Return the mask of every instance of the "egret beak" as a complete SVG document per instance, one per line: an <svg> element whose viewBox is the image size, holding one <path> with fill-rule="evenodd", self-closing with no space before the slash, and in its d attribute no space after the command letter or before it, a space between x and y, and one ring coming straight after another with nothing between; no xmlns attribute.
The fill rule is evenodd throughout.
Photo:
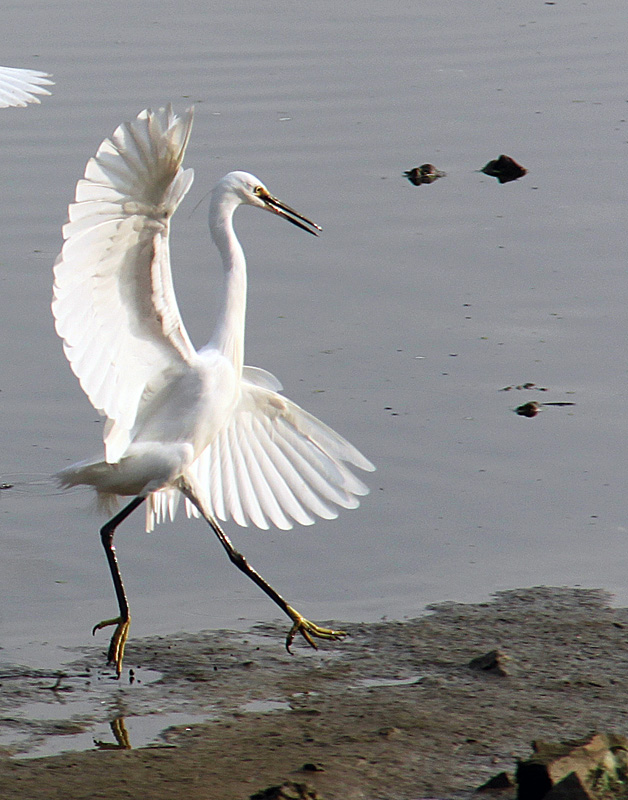
<svg viewBox="0 0 628 800"><path fill-rule="evenodd" d="M266 209L285 219L303 230L316 236L318 231L323 230L320 226L300 214L270 194L259 195L264 202Z"/></svg>

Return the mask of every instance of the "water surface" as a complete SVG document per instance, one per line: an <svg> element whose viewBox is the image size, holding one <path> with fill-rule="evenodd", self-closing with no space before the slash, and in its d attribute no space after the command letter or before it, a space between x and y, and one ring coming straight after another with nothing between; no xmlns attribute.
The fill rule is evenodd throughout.
<svg viewBox="0 0 628 800"><path fill-rule="evenodd" d="M255 172L275 194L324 226L319 240L246 208L238 213L237 228L249 260L250 288L246 361L278 374L288 395L343 433L378 465L367 480L373 492L357 511L289 533L228 528L238 546L267 578L310 618L353 621L416 616L432 601L484 599L497 589L542 584L603 587L628 603L627 572L625 342L628 279L626 275L627 27L625 3L459 2L251 3L147 2L94 4L72 0L13 4L3 12L3 64L50 70L57 84L40 106L0 113L0 307L4 344L0 351L1 479L15 481L16 489L1 492L0 657L34 666L53 665L74 655L60 650L90 643L90 626L116 609L89 493L55 494L44 477L101 448L101 424L65 362L50 315L51 273L74 184L103 138L146 106L196 104L196 119L185 165L196 168L195 186L174 221L173 261L181 309L195 344L206 342L215 317L220 268L206 229L207 201L192 211L218 178L235 167ZM275 607L229 564L203 524L182 516L146 535L140 514L117 533L117 546L133 612L132 636L248 625L278 616ZM504 185L474 170L505 152L530 170L523 179ZM449 175L430 186L414 187L402 172L429 160ZM573 408L548 408L532 420L516 416L511 409L528 400L572 401ZM529 382L548 389L498 390Z"/></svg>

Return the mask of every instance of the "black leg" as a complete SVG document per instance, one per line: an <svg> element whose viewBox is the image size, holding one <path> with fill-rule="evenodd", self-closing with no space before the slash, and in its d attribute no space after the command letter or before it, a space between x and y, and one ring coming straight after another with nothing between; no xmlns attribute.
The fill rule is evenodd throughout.
<svg viewBox="0 0 628 800"><path fill-rule="evenodd" d="M248 563L245 557L234 548L229 538L213 518L203 513L204 517L218 538L232 563L258 585L286 614L294 622L286 638L286 649L290 652L290 647L296 635L300 633L310 646L317 650L317 645L312 637L333 640L340 639L347 635L345 631L323 628L308 620L286 602L284 598L252 567Z"/></svg>
<svg viewBox="0 0 628 800"><path fill-rule="evenodd" d="M301 634L311 647L318 648L313 637L330 640L339 640L348 634L344 631L324 628L313 623L305 618L282 598L259 573L250 566L244 556L235 549L230 540L208 510L203 508L203 502L198 498L203 495L195 491L193 480L188 476L178 479L177 487L182 493L198 510L217 536L232 563L258 585L287 615L293 623L286 639L286 648L290 653L290 647L297 633Z"/></svg>
<svg viewBox="0 0 628 800"><path fill-rule="evenodd" d="M107 558L114 586L119 607L120 615L116 618L104 620L94 626L92 633L107 626L116 625L115 631L112 636L108 653L108 663L115 664L117 676L121 674L124 651L131 620L127 598L117 560L113 539L116 528L138 507L144 502L145 498L137 496L102 527L100 533L101 539Z"/></svg>

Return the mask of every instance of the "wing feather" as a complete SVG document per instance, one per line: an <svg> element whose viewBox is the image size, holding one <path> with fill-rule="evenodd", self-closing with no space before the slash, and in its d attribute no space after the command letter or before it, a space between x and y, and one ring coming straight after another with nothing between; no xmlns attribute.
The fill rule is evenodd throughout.
<svg viewBox="0 0 628 800"><path fill-rule="evenodd" d="M225 430L221 432L218 440L220 444L220 458L214 463L214 480L212 496L216 507L219 511L219 519L227 520L227 507L231 516L239 525L247 526L247 519L240 498L236 476L236 468L228 442L229 432ZM218 486L222 486L222 498L219 492ZM201 462L205 459L197 459Z"/></svg>
<svg viewBox="0 0 628 800"><path fill-rule="evenodd" d="M208 457L211 452L212 457L210 465L210 484L209 482L211 502L213 508L220 519L226 519L225 500L226 495L228 500L228 495L223 489L224 481L228 474L221 464L223 447L222 445L223 433L221 432L210 446L211 450L208 450ZM208 484L203 484L204 489Z"/></svg>
<svg viewBox="0 0 628 800"><path fill-rule="evenodd" d="M303 479L294 460L284 454L282 447L276 445L277 439L276 434L266 420L258 421L260 443L266 452L285 483L287 490L294 497L295 509L287 508L288 512L299 524L308 525L314 523L314 518L304 510L307 509L322 518L334 518L337 514L332 505L324 503L320 498Z"/></svg>
<svg viewBox="0 0 628 800"><path fill-rule="evenodd" d="M250 523L260 528L267 528L270 522L282 529L292 528L293 522L305 525L311 524L316 516L326 519L336 518L339 507L356 508L360 498L370 490L351 472L354 467L369 471L375 468L354 446L319 420L269 387L279 384L271 375L245 367L239 404L229 422L190 467L197 493L203 492L202 504L222 520L232 519L241 526ZM187 515L197 515L197 510L186 502Z"/></svg>
<svg viewBox="0 0 628 800"><path fill-rule="evenodd" d="M0 67L0 108L9 107L24 107L29 103L41 103L37 95L50 95L50 91L43 87L53 85L53 81L49 80L50 76L46 73L34 70L17 68Z"/></svg>
<svg viewBox="0 0 628 800"><path fill-rule="evenodd" d="M147 385L168 369L192 363L196 354L181 319L172 282L169 249L170 219L192 183L194 173L181 167L192 124L192 109L178 118L169 108L141 112L133 122L120 126L110 139L106 139L86 167L84 178L77 182L75 201L69 206L69 221L64 227L64 245L55 265L53 310L57 331L64 342L64 352L94 407L113 422L105 441L107 461L115 461L122 455L116 444L128 440L122 432L131 430L137 417Z"/></svg>
<svg viewBox="0 0 628 800"><path fill-rule="evenodd" d="M280 423L277 427L281 429L276 441L277 446L287 455L298 471L301 477L323 501L330 501L344 508L356 508L359 504L358 499L344 489L347 473L351 474L348 469L335 459L327 455L316 446L312 446L311 440L303 437L299 430L295 431ZM367 493L366 488L360 481L359 494ZM338 514L334 512L333 517Z"/></svg>
<svg viewBox="0 0 628 800"><path fill-rule="evenodd" d="M254 484L254 478L251 474L251 465L247 460L244 450L246 445L243 437L245 432L242 425L230 425L228 431L228 444L234 463L238 495L244 511L254 525L262 529L268 529L269 525L263 513Z"/></svg>
<svg viewBox="0 0 628 800"><path fill-rule="evenodd" d="M269 459L257 438L251 417L249 416L242 420L241 426L244 434L241 438L241 445L244 452L248 469L256 495L263 513L277 528L286 530L291 528L292 524L286 517L278 501L279 496L282 500L282 504L289 506L289 497L285 491L285 483L277 471L269 468Z"/></svg>
<svg viewBox="0 0 628 800"><path fill-rule="evenodd" d="M314 520L304 509L297 496L299 487L299 483L303 484L295 470L291 467L290 463L278 449L272 446L272 442L265 428L260 420L253 418L252 422L253 432L251 439L251 446L265 475L270 491L281 497L281 506L286 509L287 514L300 524L305 525L313 524ZM279 527L289 528L293 526L287 520L282 527L273 519L274 523Z"/></svg>

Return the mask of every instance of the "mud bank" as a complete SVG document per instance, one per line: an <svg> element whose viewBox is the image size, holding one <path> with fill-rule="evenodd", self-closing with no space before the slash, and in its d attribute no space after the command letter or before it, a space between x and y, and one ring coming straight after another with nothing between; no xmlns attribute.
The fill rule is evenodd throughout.
<svg viewBox="0 0 628 800"><path fill-rule="evenodd" d="M0 756L0 784L6 797L33 800L119 798L243 800L266 787L288 781L307 782L326 800L415 800L422 797L463 798L500 770L512 771L517 759L529 756L531 740L576 738L594 731L628 733L628 609L609 608L609 596L601 591L542 587L502 592L492 602L474 605L441 604L417 620L348 626L350 638L312 653L300 647L292 658L283 649L284 625L261 626L245 635L223 631L132 641L127 650L125 679L116 683L100 665L102 649L92 648L60 677L16 669L3 671L0 734L5 743L15 734ZM19 757L44 740L60 749L80 733L101 740L89 750L39 758ZM150 722L156 731L171 718L185 721L147 742L133 735L134 722ZM500 652L497 669L471 668L468 663L494 649ZM114 723L106 736L96 737L96 724ZM26 721L21 711L30 704L40 715Z"/></svg>

